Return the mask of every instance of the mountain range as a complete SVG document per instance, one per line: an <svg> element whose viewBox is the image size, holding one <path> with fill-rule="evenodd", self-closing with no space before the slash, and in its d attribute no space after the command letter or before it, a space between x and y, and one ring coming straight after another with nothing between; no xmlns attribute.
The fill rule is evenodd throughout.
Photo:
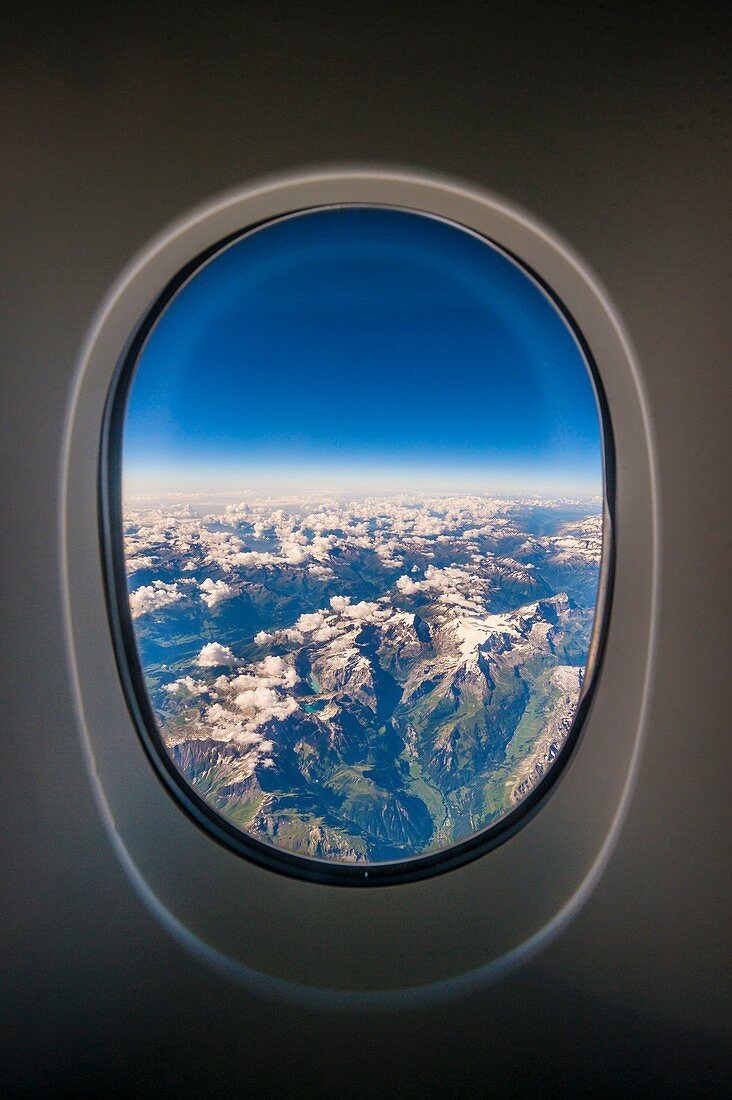
<svg viewBox="0 0 732 1100"><path fill-rule="evenodd" d="M492 824L518 805L552 765L567 738L582 689L593 625L602 542L600 501L505 500L488 497L417 497L247 499L212 512L182 504L126 508L125 529L131 612L143 669L164 747L195 791L233 824L266 843L320 859L367 863L399 859L447 847Z"/></svg>

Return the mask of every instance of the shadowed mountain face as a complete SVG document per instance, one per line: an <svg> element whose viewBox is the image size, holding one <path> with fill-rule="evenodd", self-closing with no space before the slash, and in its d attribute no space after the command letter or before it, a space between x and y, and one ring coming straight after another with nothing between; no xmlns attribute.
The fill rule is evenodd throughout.
<svg viewBox="0 0 732 1100"><path fill-rule="evenodd" d="M131 610L143 669L165 749L196 792L230 821L254 837L290 851L332 860L374 862L413 856L457 843L509 813L550 768L567 737L581 692L595 610L602 537L599 501L388 496L250 499L236 505L129 508L124 521Z"/></svg>

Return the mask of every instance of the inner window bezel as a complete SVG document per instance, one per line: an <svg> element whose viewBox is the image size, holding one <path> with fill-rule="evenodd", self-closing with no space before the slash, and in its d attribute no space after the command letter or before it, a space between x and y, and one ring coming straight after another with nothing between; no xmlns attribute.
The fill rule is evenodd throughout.
<svg viewBox="0 0 732 1100"><path fill-rule="evenodd" d="M468 226L417 207L380 203L351 202L310 205L261 220L225 236L200 252L166 284L132 336L119 363L108 393L102 427L98 477L100 533L107 606L115 655L127 705L145 752L168 794L196 825L227 849L270 870L307 881L344 886L371 886L404 883L440 874L478 858L509 839L532 818L555 787L583 734L599 675L609 623L614 573L613 523L615 500L615 455L610 414L599 372L586 340L563 302L547 283L519 257L498 242ZM226 819L200 796L176 767L163 742L146 687L129 606L123 543L122 476L122 442L128 392L140 353L153 326L179 289L209 260L235 242L275 222L312 212L345 207L362 207L399 210L440 220L476 237L509 258L540 286L556 307L578 343L593 384L599 414L603 455L603 528L601 566L588 660L583 687L570 730L555 761L539 782L514 809L499 820L462 841L438 851L388 862L347 864L287 851L256 839Z"/></svg>

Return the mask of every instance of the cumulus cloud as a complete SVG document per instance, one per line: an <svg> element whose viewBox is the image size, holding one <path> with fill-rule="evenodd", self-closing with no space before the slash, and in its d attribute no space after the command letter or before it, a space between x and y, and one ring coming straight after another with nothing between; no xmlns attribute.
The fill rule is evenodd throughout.
<svg viewBox="0 0 732 1100"><path fill-rule="evenodd" d="M156 579L151 585L142 586L131 593L129 599L132 618L135 619L144 614L164 608L180 601L184 595L179 588L178 583L167 583Z"/></svg>
<svg viewBox="0 0 732 1100"><path fill-rule="evenodd" d="M236 658L231 649L216 642L204 644L196 660L197 666L204 668L213 668L221 666L235 667L239 666L243 663L240 659Z"/></svg>
<svg viewBox="0 0 732 1100"><path fill-rule="evenodd" d="M176 680L165 687L166 691L171 694L181 693L181 687L188 695L200 695L209 692L209 686L203 681L196 681L189 674Z"/></svg>
<svg viewBox="0 0 732 1100"><path fill-rule="evenodd" d="M296 626L303 634L311 633L326 624L322 611L315 612L302 614L297 621Z"/></svg>
<svg viewBox="0 0 732 1100"><path fill-rule="evenodd" d="M476 588L476 584L484 583L472 571L455 566L449 566L441 568L430 565L426 569L424 579L418 582L407 575L402 575L396 582L397 589L405 595L412 595L420 591L433 590L446 594L450 597L454 596L456 592L468 591ZM442 602L447 602L445 597Z"/></svg>
<svg viewBox="0 0 732 1100"><path fill-rule="evenodd" d="M278 697L276 692L271 688L264 686L257 686L243 691L236 696L235 701L236 705L242 710L253 709L257 710L274 707L278 702Z"/></svg>
<svg viewBox="0 0 732 1100"><path fill-rule="evenodd" d="M396 586L399 591L406 595L411 595L419 591L420 587L419 582L416 582L407 575L401 575L396 582Z"/></svg>
<svg viewBox="0 0 732 1100"><path fill-rule="evenodd" d="M228 560L228 565L239 567L256 567L274 564L279 560L277 555L268 552L246 551L233 553Z"/></svg>
<svg viewBox="0 0 732 1100"><path fill-rule="evenodd" d="M331 579L334 575L333 570L326 566L317 564L310 564L308 567L308 573L313 576L323 579Z"/></svg>
<svg viewBox="0 0 732 1100"><path fill-rule="evenodd" d="M226 522L234 524L249 520L251 513L251 506L245 502L228 505L225 510L225 516Z"/></svg>
<svg viewBox="0 0 732 1100"><path fill-rule="evenodd" d="M351 603L351 597L345 596L333 596L330 601L332 609L348 618L359 621L371 619L380 611L379 605L375 602L361 601L355 604Z"/></svg>
<svg viewBox="0 0 732 1100"><path fill-rule="evenodd" d="M320 643L327 641L335 636L339 633L338 627L326 624L321 627L312 634L312 639L317 642Z"/></svg>
<svg viewBox="0 0 732 1100"><path fill-rule="evenodd" d="M210 578L206 578L200 585L201 598L208 608L212 609L220 603L231 598L237 594L235 588L222 580L214 581Z"/></svg>
<svg viewBox="0 0 732 1100"><path fill-rule="evenodd" d="M263 646L267 645L274 640L274 635L263 630L255 635L253 640L256 645Z"/></svg>
<svg viewBox="0 0 732 1100"><path fill-rule="evenodd" d="M270 655L255 665L248 666L246 670L235 677L225 685L231 690L238 691L265 686L269 687L292 688L298 680L296 670L281 657Z"/></svg>
<svg viewBox="0 0 732 1100"><path fill-rule="evenodd" d="M252 723L257 727L273 720L282 721L298 709L298 703L291 697L283 697L270 687L260 686L242 692L234 698L236 705L243 711L250 713Z"/></svg>
<svg viewBox="0 0 732 1100"><path fill-rule="evenodd" d="M347 596L333 596L330 600L331 607L336 611L343 612L351 604L351 597Z"/></svg>
<svg viewBox="0 0 732 1100"><path fill-rule="evenodd" d="M217 701L207 708L204 721L216 739L233 739L259 755L272 751L272 744L263 742L258 731L261 726L274 721L282 721L298 710L298 702L288 693L299 680L295 668L283 657L268 654L262 661L242 667L243 661L235 662L241 670L232 676L220 675L213 685L218 691ZM233 656L230 651L214 643L209 643L217 649L213 654L210 649L202 655L205 661L220 663L225 655L230 662Z"/></svg>
<svg viewBox="0 0 732 1100"><path fill-rule="evenodd" d="M126 567L129 575L141 570L150 568L158 560L156 555L147 556L138 554L126 558Z"/></svg>
<svg viewBox="0 0 732 1100"><path fill-rule="evenodd" d="M257 667L261 674L266 676L275 677L281 676L287 672L289 667L286 662L281 656L269 655L260 662Z"/></svg>
<svg viewBox="0 0 732 1100"><path fill-rule="evenodd" d="M228 690L233 691L240 691L257 686L259 679L253 672L243 672L229 680L224 677L220 677L221 683L219 687L220 691Z"/></svg>
<svg viewBox="0 0 732 1100"><path fill-rule="evenodd" d="M348 617L357 620L366 620L375 616L380 610L379 606L376 602L362 601L348 608L346 612Z"/></svg>
<svg viewBox="0 0 732 1100"><path fill-rule="evenodd" d="M296 670L281 657L275 656L268 656L256 666L257 675L261 678L265 678L267 682L276 684L281 687L290 688L294 686L298 678Z"/></svg>
<svg viewBox="0 0 732 1100"><path fill-rule="evenodd" d="M285 540L283 539L281 543L281 555L284 562L288 564L295 565L300 564L306 561L312 556L307 546L303 546L298 540L294 539Z"/></svg>
<svg viewBox="0 0 732 1100"><path fill-rule="evenodd" d="M314 537L310 548L313 557L321 561L325 560L329 557L331 550L337 543L337 539L332 533L326 536L318 535Z"/></svg>

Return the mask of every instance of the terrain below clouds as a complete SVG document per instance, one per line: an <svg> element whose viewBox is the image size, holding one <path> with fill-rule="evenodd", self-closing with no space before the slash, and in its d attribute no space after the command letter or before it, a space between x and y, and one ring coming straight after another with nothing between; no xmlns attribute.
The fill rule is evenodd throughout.
<svg viewBox="0 0 732 1100"><path fill-rule="evenodd" d="M582 688L595 611L602 540L600 503L574 500L500 500L485 496L420 496L255 498L209 514L181 505L125 512L125 539L131 610L143 670L165 748L196 792L231 822L265 843L317 858L354 862L377 862L413 856L457 843L508 814L548 771L568 736Z"/></svg>

